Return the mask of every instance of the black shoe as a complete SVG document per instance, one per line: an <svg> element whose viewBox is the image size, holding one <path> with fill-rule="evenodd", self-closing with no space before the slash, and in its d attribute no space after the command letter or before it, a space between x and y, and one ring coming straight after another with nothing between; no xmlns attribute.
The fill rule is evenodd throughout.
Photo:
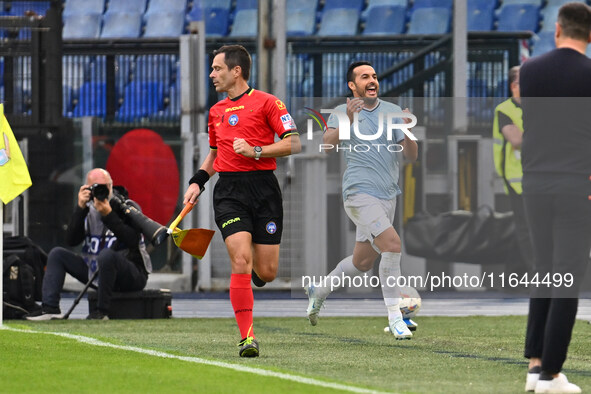
<svg viewBox="0 0 591 394"><path fill-rule="evenodd" d="M258 343L256 339L252 337L248 337L241 340L238 345L240 347L239 356L242 357L259 357L259 347Z"/></svg>
<svg viewBox="0 0 591 394"><path fill-rule="evenodd" d="M59 319L64 318L59 307L51 307L44 304L42 307L24 316L26 320L33 321L41 321Z"/></svg>
<svg viewBox="0 0 591 394"><path fill-rule="evenodd" d="M85 318L88 320L109 320L109 316L98 309L97 309L92 312Z"/></svg>
<svg viewBox="0 0 591 394"><path fill-rule="evenodd" d="M262 287L266 285L267 282L264 281L260 278L258 276L254 270L252 270L252 274L251 276L253 284L258 287Z"/></svg>

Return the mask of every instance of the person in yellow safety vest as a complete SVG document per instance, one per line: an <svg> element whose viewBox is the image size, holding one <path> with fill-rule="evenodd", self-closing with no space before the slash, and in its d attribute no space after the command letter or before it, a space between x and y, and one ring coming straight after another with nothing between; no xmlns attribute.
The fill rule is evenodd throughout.
<svg viewBox="0 0 591 394"><path fill-rule="evenodd" d="M509 196L511 205L514 215L517 237L521 254L520 262L510 262L508 267L512 272L525 273L533 266L533 254L529 232L526 221L522 196L522 179L521 148L523 132L523 124L519 83L519 65L509 69L509 80L512 97L501 103L495 108L493 126L493 153L496 171L503 178L505 191Z"/></svg>

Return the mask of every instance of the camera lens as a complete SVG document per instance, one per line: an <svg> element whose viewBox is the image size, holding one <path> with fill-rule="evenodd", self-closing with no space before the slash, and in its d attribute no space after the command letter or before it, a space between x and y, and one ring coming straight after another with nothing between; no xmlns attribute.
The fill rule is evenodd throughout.
<svg viewBox="0 0 591 394"><path fill-rule="evenodd" d="M107 185L103 184L95 184L90 187L91 193L91 197L102 201L103 200L107 199L109 195L109 189Z"/></svg>

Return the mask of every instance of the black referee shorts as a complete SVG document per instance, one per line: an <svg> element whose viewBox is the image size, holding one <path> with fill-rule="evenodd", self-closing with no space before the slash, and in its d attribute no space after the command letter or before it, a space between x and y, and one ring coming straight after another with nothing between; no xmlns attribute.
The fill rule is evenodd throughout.
<svg viewBox="0 0 591 394"><path fill-rule="evenodd" d="M254 171L250 172L219 172L219 179L215 186L213 195L215 216L216 223L222 234L224 241L228 236L241 231L246 231L252 234L253 243L262 244L280 244L283 227L283 211L281 190L273 171Z"/></svg>

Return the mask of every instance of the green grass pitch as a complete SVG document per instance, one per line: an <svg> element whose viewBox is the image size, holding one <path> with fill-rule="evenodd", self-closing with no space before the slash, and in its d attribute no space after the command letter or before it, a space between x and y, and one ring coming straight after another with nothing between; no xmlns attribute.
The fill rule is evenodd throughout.
<svg viewBox="0 0 591 394"><path fill-rule="evenodd" d="M95 321L5 322L9 327L28 330L67 333L86 336L116 345L133 347L272 371L356 388L400 393L515 393L523 391L527 362L522 356L526 317L521 316L495 317L416 317L419 326L411 341L397 341L389 334L384 333L386 318L321 318L317 327L311 327L305 318L255 318L255 332L261 344L261 357L254 359L238 358L238 334L234 319L195 319ZM59 336L0 330L0 393L195 393L283 392L294 393L324 393L336 391L330 388L211 365L206 365L107 347L90 345ZM564 371L570 380L587 390L591 389L591 325L583 321L577 321Z"/></svg>

